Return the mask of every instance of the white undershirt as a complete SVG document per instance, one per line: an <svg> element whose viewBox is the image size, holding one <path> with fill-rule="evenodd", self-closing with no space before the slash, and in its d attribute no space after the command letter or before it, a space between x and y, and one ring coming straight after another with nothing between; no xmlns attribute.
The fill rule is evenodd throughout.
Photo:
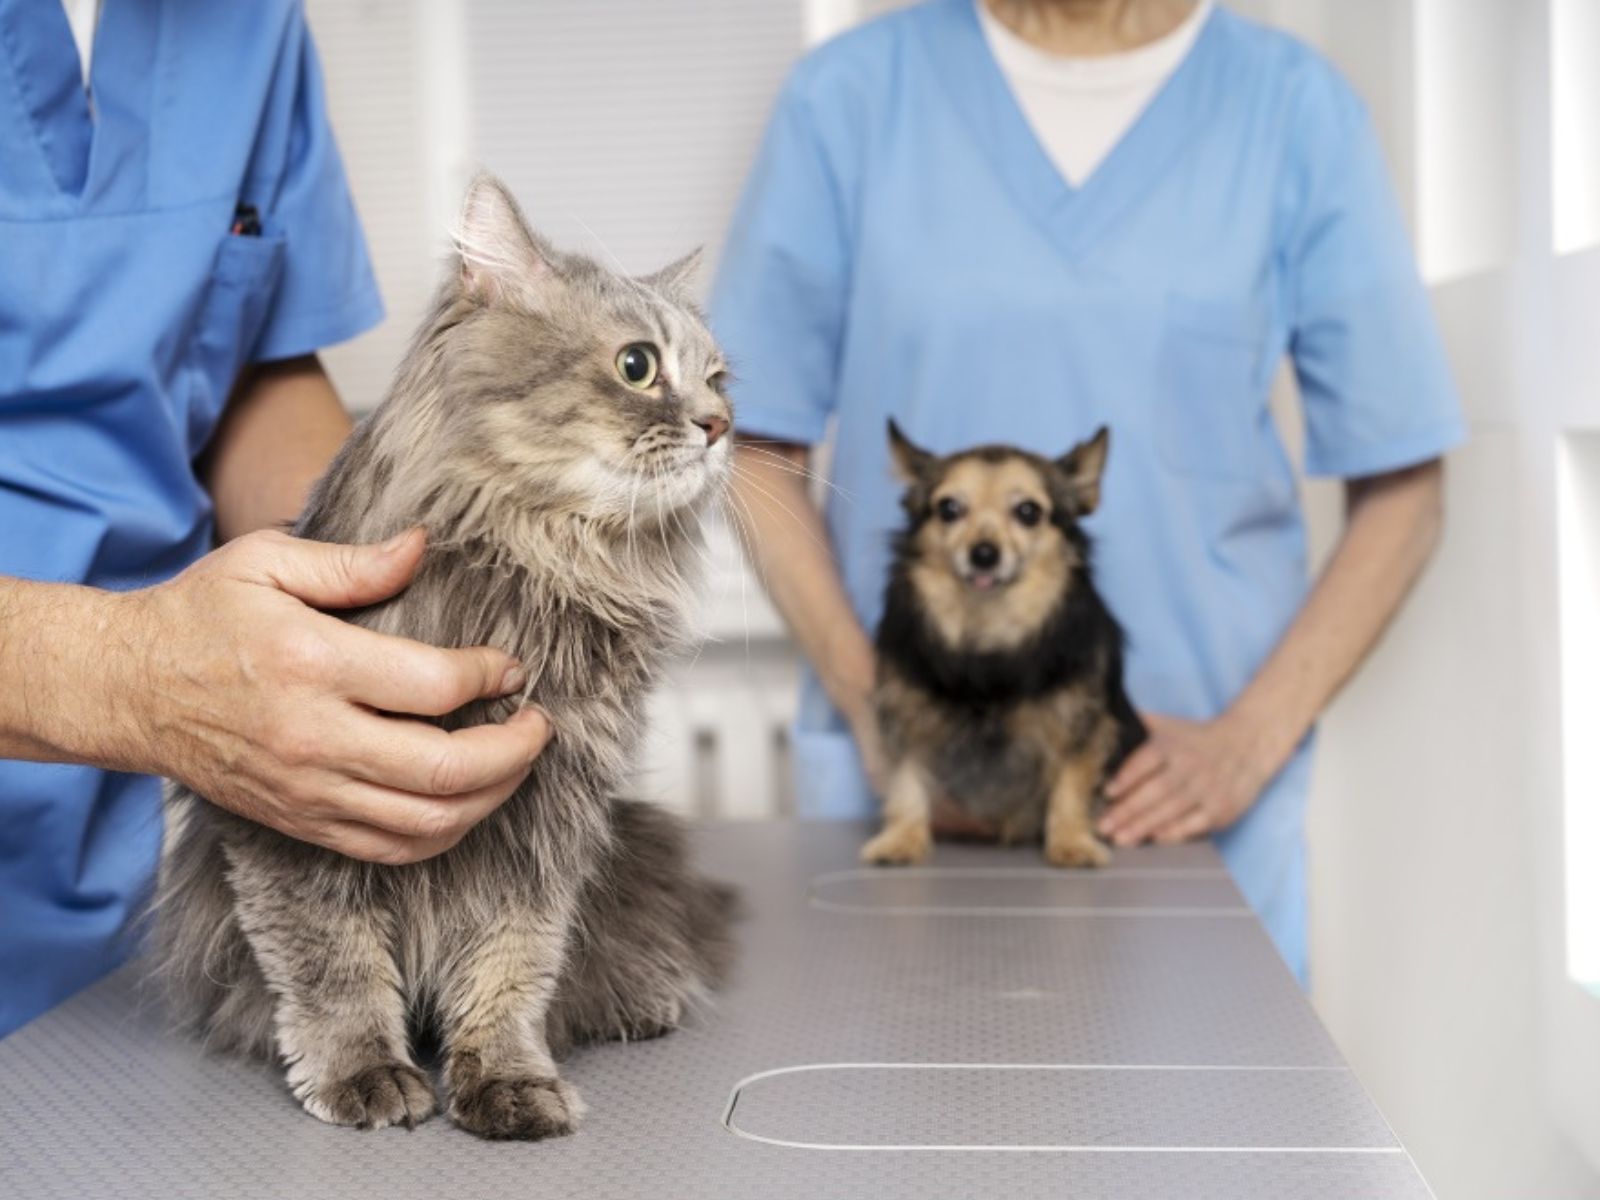
<svg viewBox="0 0 1600 1200"><path fill-rule="evenodd" d="M62 0L81 63L85 88L88 86L93 48L94 35L100 12L101 0Z"/></svg>
<svg viewBox="0 0 1600 1200"><path fill-rule="evenodd" d="M1192 47L1213 6L1213 0L1201 0L1179 26L1157 40L1123 53L1084 58L1054 55L1025 41L995 18L983 0L974 0L987 42L1020 107L1050 158L1074 188L1084 182L1128 131Z"/></svg>

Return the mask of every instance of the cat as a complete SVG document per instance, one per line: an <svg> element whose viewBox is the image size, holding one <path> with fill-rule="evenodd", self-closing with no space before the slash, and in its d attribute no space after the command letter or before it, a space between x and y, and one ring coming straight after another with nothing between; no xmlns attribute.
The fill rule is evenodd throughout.
<svg viewBox="0 0 1600 1200"><path fill-rule="evenodd" d="M613 799L641 727L643 698L669 652L687 643L700 514L729 472L731 418L724 361L688 291L695 255L638 280L552 246L530 229L505 186L483 175L468 190L450 270L383 403L359 426L313 491L294 533L328 542L372 542L421 524L430 540L415 580L394 600L343 615L366 628L447 646L493 645L521 659L531 679L523 696L472 703L440 721L447 729L504 719L521 702L539 703L557 732L516 794L443 855L408 866L382 866L345 858L230 814L178 784L168 788L172 835L155 902L155 968L178 1015L217 1048L278 1059L304 1109L326 1122L370 1128L421 1122L437 1110L434 1087L413 1056L412 1038L436 1038L449 1117L473 1134L527 1140L571 1132L583 1106L554 1063L574 1042L651 1036L674 1028L686 1005L718 983L731 960L730 893L691 874L680 827L657 807Z"/></svg>

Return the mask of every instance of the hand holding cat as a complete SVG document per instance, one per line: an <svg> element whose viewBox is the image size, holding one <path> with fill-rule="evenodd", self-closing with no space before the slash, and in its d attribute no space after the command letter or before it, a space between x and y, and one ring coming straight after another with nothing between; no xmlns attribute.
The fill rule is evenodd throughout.
<svg viewBox="0 0 1600 1200"><path fill-rule="evenodd" d="M447 850L515 791L550 736L549 720L539 708L523 708L507 721L450 732L397 714L443 715L471 701L517 692L526 684L522 668L511 656L487 647L448 650L373 632L316 611L369 605L402 591L420 562L425 537L415 529L379 546L334 546L267 531L239 538L209 555L168 583L122 596L124 653L106 664L114 688L130 707L136 744L117 756L136 768L180 780L221 806L292 836L358 858L389 863L413 862Z"/></svg>
<svg viewBox="0 0 1600 1200"><path fill-rule="evenodd" d="M1131 846L1148 840L1163 844L1178 843L1229 827L1251 807L1274 772L1249 730L1227 716L1203 723L1144 713L1149 738L1131 754L1105 789L1109 805L1098 825L1099 834L1118 846Z"/></svg>

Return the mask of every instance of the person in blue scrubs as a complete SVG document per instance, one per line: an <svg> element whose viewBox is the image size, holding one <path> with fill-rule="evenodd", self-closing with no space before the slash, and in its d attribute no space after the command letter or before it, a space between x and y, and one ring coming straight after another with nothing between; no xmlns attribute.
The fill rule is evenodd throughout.
<svg viewBox="0 0 1600 1200"><path fill-rule="evenodd" d="M259 530L291 519L350 426L313 352L377 323L382 309L327 117L320 67L299 3L288 0L112 0L102 6L86 74L61 0L0 0L0 1036L114 966L128 949L124 931L153 878L162 837L158 773L183 779L217 802L293 835L362 857L404 862L442 850L515 788L548 732L541 714L529 710L473 742L382 713L437 712L521 685L516 663L489 648L444 651L366 633L313 610L371 603L402 588L423 551L418 530L380 547L326 547Z"/></svg>
<svg viewBox="0 0 1600 1200"><path fill-rule="evenodd" d="M916 442L941 453L996 440L1058 455L1105 423L1113 432L1101 507L1091 521L1099 585L1129 633L1128 687L1154 735L1110 783L1102 832L1119 845L1212 836L1290 968L1307 980L1305 811L1314 720L1378 638L1430 554L1441 522L1441 455L1464 438L1463 420L1371 123L1360 101L1331 65L1300 43L1217 7L1201 13L1184 57L1086 179L1068 183L1000 67L982 22L1001 18L1046 50L1106 49L1132 18L1189 14L1183 3L933 0L864 25L809 54L784 86L732 226L710 309L738 377L740 500L753 522L756 562L810 662L795 742L799 810L807 816L859 818L872 811L877 739L870 714L871 650L898 512L884 429L892 415ZM1312 588L1295 472L1267 409L1272 376L1286 355L1299 381L1308 472L1345 479L1349 505L1342 541ZM831 433L831 484L822 515L810 504L801 468Z"/></svg>

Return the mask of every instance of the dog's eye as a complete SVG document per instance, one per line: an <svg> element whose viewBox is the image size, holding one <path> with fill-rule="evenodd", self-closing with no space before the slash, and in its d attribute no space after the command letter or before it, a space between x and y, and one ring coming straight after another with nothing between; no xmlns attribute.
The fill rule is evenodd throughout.
<svg viewBox="0 0 1600 1200"><path fill-rule="evenodd" d="M1038 504L1030 500L1025 500L1016 505L1013 511L1016 519L1025 526L1033 526L1038 524L1043 515L1043 510Z"/></svg>
<svg viewBox="0 0 1600 1200"><path fill-rule="evenodd" d="M952 497L944 497L939 500L935 507L937 514L941 520L947 523L952 523L960 519L964 511L959 501Z"/></svg>

